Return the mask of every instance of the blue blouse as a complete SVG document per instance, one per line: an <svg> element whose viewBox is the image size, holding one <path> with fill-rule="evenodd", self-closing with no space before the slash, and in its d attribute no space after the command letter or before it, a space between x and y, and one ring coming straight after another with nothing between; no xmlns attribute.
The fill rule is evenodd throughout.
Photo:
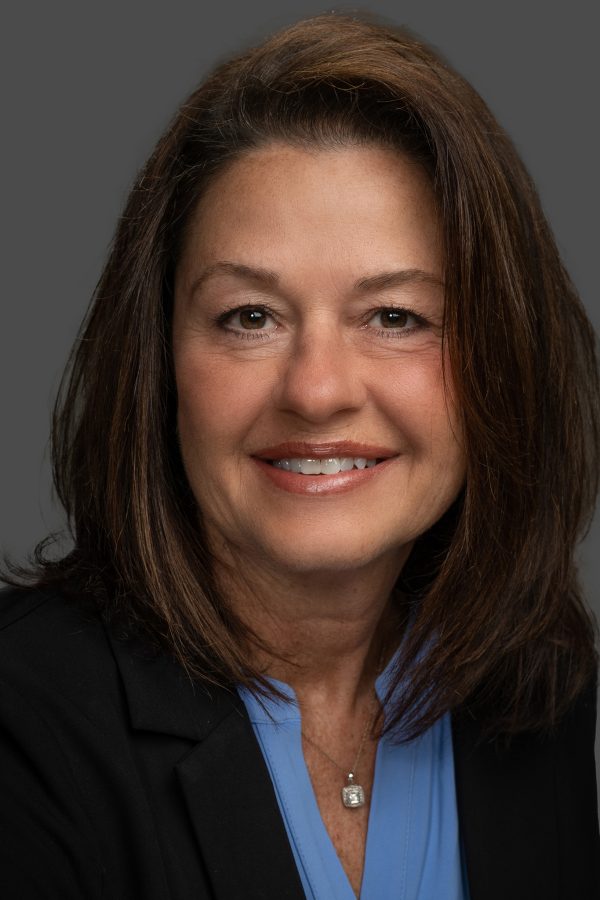
<svg viewBox="0 0 600 900"><path fill-rule="evenodd" d="M406 744L394 744L388 734L381 737L377 749L360 900L431 900L442 897L446 900L468 900L468 888L462 860L457 816L450 717L447 713L420 737ZM273 679L273 683L290 699L288 704L269 699L264 701L272 719L251 692L240 686L238 691L246 707L269 771L306 896L312 900L357 900L323 822L302 751L300 711L293 688ZM381 703L385 695L394 658L375 682L376 691Z"/></svg>

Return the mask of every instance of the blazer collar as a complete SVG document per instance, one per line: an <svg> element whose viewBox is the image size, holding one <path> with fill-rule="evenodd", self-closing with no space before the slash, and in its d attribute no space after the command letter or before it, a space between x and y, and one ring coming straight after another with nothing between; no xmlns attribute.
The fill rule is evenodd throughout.
<svg viewBox="0 0 600 900"><path fill-rule="evenodd" d="M132 727L137 730L157 732L197 741L204 740L221 721L235 710L242 710L243 704L235 689L214 688L191 681L176 660L163 652L151 656L146 645L138 638L119 639L107 628L108 637L123 683Z"/></svg>
<svg viewBox="0 0 600 900"><path fill-rule="evenodd" d="M109 641L122 678L132 727L136 730L157 732L195 742L182 757L173 760L173 768L180 785L207 874L216 897L243 897L247 900L304 900L305 896L267 767L243 703L236 690L199 685L189 680L176 661L163 653L151 658L138 640L119 640L107 629Z"/></svg>

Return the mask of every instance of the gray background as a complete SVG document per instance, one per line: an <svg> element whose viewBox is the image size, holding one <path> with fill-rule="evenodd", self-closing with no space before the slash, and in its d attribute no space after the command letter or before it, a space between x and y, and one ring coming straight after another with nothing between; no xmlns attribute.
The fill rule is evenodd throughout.
<svg viewBox="0 0 600 900"><path fill-rule="evenodd" d="M480 3L426 0L326 5L316 2L162 2L13 2L12 9L5 7L1 48L3 137L2 196L4 239L2 323L0 334L0 402L3 424L0 446L0 549L21 559L42 536L62 523L61 512L51 498L47 441L51 407L66 358L100 271L120 208L135 175L180 102L216 62L295 20L331 9L346 11L363 8L410 27L435 46L472 82L510 134L535 179L561 252L598 332L600 328L596 267L599 147L597 117L598 52L595 5L584 0ZM600 612L599 515L580 551L583 581L591 607Z"/></svg>

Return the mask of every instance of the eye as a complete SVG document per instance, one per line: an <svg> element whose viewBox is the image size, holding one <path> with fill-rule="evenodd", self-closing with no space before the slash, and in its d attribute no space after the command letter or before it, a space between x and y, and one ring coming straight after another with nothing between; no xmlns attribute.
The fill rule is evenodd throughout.
<svg viewBox="0 0 600 900"><path fill-rule="evenodd" d="M219 320L221 325L230 330L238 332L249 331L259 331L270 328L274 325L273 318L267 310L261 307L242 307L230 311L221 316Z"/></svg>
<svg viewBox="0 0 600 900"><path fill-rule="evenodd" d="M381 308L374 313L369 320L369 324L381 329L392 330L402 330L409 331L416 327L420 327L422 323L420 317L405 308Z"/></svg>

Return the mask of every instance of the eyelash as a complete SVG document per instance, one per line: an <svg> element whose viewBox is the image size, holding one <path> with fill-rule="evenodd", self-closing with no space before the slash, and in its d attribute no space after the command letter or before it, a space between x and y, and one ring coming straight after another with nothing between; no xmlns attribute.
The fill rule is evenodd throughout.
<svg viewBox="0 0 600 900"><path fill-rule="evenodd" d="M232 329L228 324L235 315L247 311L254 311L262 313L275 320L276 316L268 307L260 305L242 305L227 310L216 317L215 324L221 329L241 340L266 340L272 335L272 331L264 331L260 329ZM417 323L411 327L399 329L378 327L374 329L374 334L381 338L396 340L401 339L428 326L428 321L409 308L397 306L381 306L369 311L366 322L362 326L366 328L369 320L379 313L390 312L397 312L406 313Z"/></svg>

